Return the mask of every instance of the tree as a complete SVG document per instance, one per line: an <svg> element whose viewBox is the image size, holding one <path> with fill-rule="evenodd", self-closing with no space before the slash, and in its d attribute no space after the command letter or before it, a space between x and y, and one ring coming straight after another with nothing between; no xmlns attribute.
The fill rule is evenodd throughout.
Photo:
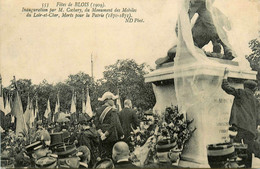
<svg viewBox="0 0 260 169"><path fill-rule="evenodd" d="M39 85L37 85L35 90L35 94L37 97L39 113L40 118L41 117L43 117L43 115L46 109L47 105L47 100L50 99L50 106L52 111L54 111L55 104L56 100L56 93L57 93L54 88L54 85L50 84L49 84L47 80L43 80ZM33 103L35 107L35 98Z"/></svg>
<svg viewBox="0 0 260 169"><path fill-rule="evenodd" d="M77 112L81 112L82 108L82 89L84 92L84 97L85 97L87 86L89 89L89 93L91 100L92 110L94 110L102 104L102 103L98 101L98 98L102 96L104 92L109 91L114 92L112 93L117 94L118 89L120 93L121 101L124 101L126 99L131 99L134 106L139 107L143 109L147 109L152 108L155 103L155 97L152 89L152 85L144 82L144 75L150 70L149 66L144 63L139 65L133 60L118 60L115 64L105 67L104 78L95 81L87 74L83 72L78 73L73 75L69 75L65 81L55 84L51 84L45 79L38 85L33 85L30 79L20 79L16 81L17 85L21 98L23 106L24 112L26 108L28 95L29 95L32 100L33 97L33 104L35 107L35 100L37 95L39 114L42 118L47 105L47 100L50 99L50 104L52 112L53 112L55 108L55 104L57 100L57 95L59 92L60 104L60 110L64 112L70 110L71 100L73 92L76 92L77 104L76 102ZM11 96L14 92L14 85L12 84L3 90L6 97L9 93Z"/></svg>
<svg viewBox="0 0 260 169"><path fill-rule="evenodd" d="M27 100L28 96L31 98L33 97L35 90L35 88L36 86L32 84L31 79L20 79L16 81L17 88L19 92L21 100L22 101L23 111L25 111L26 107L28 103L27 104L28 98ZM11 95L9 96L14 96L15 92L14 87L14 83L16 82L12 81L11 85L7 87L5 91L7 93Z"/></svg>
<svg viewBox="0 0 260 169"><path fill-rule="evenodd" d="M77 112L81 112L82 110L82 89L84 92L84 102L85 100L86 90L88 86L90 94L91 102L92 104L93 99L95 99L93 92L94 92L96 87L95 88L95 83L91 77L87 74L83 72L80 72L74 75L69 75L67 81L66 79L66 84L70 86L71 88L71 95L69 100L71 101L71 100L73 89L75 93L76 91L76 96L77 100L76 104ZM72 103L69 103L69 107L70 105Z"/></svg>
<svg viewBox="0 0 260 169"><path fill-rule="evenodd" d="M146 71L150 67L144 63L139 65L133 60L125 59L127 60L117 60L116 64L110 65L105 67L105 71L103 72L104 78L100 80L101 86L102 86L98 93L100 97L105 91L110 91L116 94L117 94L117 90L119 90L121 101L128 99L132 100L134 106L139 107L143 109L147 109L152 108L155 103L155 97L152 89L152 85L150 84L146 84L144 81L144 75L149 72Z"/></svg>
<svg viewBox="0 0 260 169"><path fill-rule="evenodd" d="M258 84L260 84L259 81L260 83L260 44L259 39L258 39L254 39L249 42L249 47L251 48L252 52L250 55L246 56L246 57L250 63L251 68L259 73L257 75ZM260 39L260 31L259 33L259 37Z"/></svg>

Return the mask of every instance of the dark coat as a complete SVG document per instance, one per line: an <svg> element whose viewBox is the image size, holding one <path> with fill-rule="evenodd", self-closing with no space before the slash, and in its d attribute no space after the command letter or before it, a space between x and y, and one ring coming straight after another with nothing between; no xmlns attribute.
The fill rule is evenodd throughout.
<svg viewBox="0 0 260 169"><path fill-rule="evenodd" d="M96 130L92 128L90 128L85 130L84 130L79 133L79 144L80 146L84 145L86 146L90 149L92 149L93 146L97 146L99 142L99 136Z"/></svg>
<svg viewBox="0 0 260 169"><path fill-rule="evenodd" d="M136 129L137 125L138 127L140 122L138 118L135 110L128 108L123 108L125 109L121 109L123 110L119 112L119 118L125 135L125 139L128 139L130 135L130 133L132 130L131 126L135 129Z"/></svg>
<svg viewBox="0 0 260 169"><path fill-rule="evenodd" d="M97 109L97 111L96 118L94 122L96 126L97 130L101 129L103 133L108 132L109 134L105 140L102 142L115 142L119 140L119 138L123 136L124 134L118 115L117 110L113 108L110 110L104 118L103 123L99 120L100 116L107 106L105 105L104 104L101 108Z"/></svg>
<svg viewBox="0 0 260 169"><path fill-rule="evenodd" d="M114 164L115 168L140 168L138 167L130 162L131 161L121 161L123 162L119 162Z"/></svg>
<svg viewBox="0 0 260 169"><path fill-rule="evenodd" d="M230 125L235 125L240 128L250 132L251 133L255 136L256 136L257 130L256 131L258 123L259 125L260 109L260 105L258 101L253 94L253 93L250 89L244 88L246 89L236 89L229 85L227 81L227 80L224 79L222 83L222 89L227 93L234 96L234 99L231 111L231 114L229 122Z"/></svg>
<svg viewBox="0 0 260 169"><path fill-rule="evenodd" d="M87 129L80 132L78 138L79 146L87 146L89 149L91 154L91 158L90 165L92 166L96 161L97 157L99 157L99 149L98 151L99 145L99 135L95 129L91 128L89 129Z"/></svg>

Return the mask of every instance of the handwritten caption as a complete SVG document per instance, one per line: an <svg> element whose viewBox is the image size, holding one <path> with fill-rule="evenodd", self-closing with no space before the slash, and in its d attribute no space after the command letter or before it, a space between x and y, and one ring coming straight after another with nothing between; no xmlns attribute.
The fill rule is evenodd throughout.
<svg viewBox="0 0 260 169"><path fill-rule="evenodd" d="M42 3L41 6L34 8L22 7L22 12L26 17L31 18L72 18L76 19L83 18L87 18L91 19L91 18L114 19L120 19L124 21L126 23L144 23L144 19L136 16L138 12L139 11L135 8L131 7L119 8L111 7L107 6L104 2L100 3L92 2L56 2L56 4Z"/></svg>

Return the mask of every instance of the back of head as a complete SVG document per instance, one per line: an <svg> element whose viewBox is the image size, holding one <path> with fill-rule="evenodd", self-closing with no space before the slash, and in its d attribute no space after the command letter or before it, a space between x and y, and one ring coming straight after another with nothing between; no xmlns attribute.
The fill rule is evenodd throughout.
<svg viewBox="0 0 260 169"><path fill-rule="evenodd" d="M115 162L116 162L121 159L128 159L130 153L129 146L127 145L128 144L122 141L121 141L119 142L118 142L113 146L112 157Z"/></svg>
<svg viewBox="0 0 260 169"><path fill-rule="evenodd" d="M131 100L127 99L124 101L124 107L132 108L132 104Z"/></svg>
<svg viewBox="0 0 260 169"><path fill-rule="evenodd" d="M255 91L257 87L257 83L254 81L250 80L246 80L244 83L244 88L247 88L253 91Z"/></svg>

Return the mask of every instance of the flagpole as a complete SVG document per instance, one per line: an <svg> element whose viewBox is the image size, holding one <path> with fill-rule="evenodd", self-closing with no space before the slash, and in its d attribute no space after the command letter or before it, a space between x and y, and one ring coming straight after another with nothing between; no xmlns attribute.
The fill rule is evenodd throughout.
<svg viewBox="0 0 260 169"><path fill-rule="evenodd" d="M3 92L2 81L2 77L0 73L0 97L3 97Z"/></svg>
<svg viewBox="0 0 260 169"><path fill-rule="evenodd" d="M59 99L60 90L58 90L58 112L60 112L60 97Z"/></svg>
<svg viewBox="0 0 260 169"><path fill-rule="evenodd" d="M93 61L92 52L91 55L91 76L93 81L94 81L93 70Z"/></svg>
<svg viewBox="0 0 260 169"><path fill-rule="evenodd" d="M26 127L23 111L21 100L18 87L17 82L15 76L13 76L14 80L14 85L16 92L17 95L16 96L18 100L15 100L18 102L15 104L19 104L18 106L19 108L18 109L22 112L17 112L19 113L23 113L21 114L16 114L16 131L16 135L18 135L17 129L21 130L19 129L21 128L18 128L20 127L24 127L25 132L29 132L27 130L27 125ZM19 123L22 123L23 126L20 126L18 127L18 126L17 122L18 123L17 119L19 118L19 119L23 121Z"/></svg>

